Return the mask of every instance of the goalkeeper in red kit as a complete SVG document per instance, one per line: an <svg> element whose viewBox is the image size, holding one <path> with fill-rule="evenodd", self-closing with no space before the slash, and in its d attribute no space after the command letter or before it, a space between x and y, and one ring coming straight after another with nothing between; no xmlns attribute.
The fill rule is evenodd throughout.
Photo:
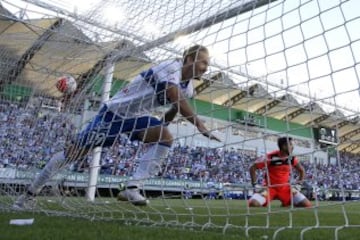
<svg viewBox="0 0 360 240"><path fill-rule="evenodd" d="M265 158L259 159L250 167L250 173L252 184L255 190L253 195L249 200L249 206L254 207L267 206L268 203L275 199L281 200L282 206L290 206L292 202L295 207L311 207L311 202L300 192L302 183L305 176L305 171L298 159L294 156L292 154L294 146L290 137L280 137L278 140L278 144L279 150L268 153ZM264 185L258 185L256 180L257 180L256 172L259 168L265 171L264 180ZM293 168L298 172L299 176L294 185L291 185L290 180L290 176Z"/></svg>

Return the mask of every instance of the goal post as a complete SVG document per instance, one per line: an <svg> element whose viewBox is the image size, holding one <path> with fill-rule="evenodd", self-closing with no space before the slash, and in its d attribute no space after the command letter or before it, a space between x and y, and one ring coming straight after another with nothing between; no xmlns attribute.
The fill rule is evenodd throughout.
<svg viewBox="0 0 360 240"><path fill-rule="evenodd" d="M88 185L87 196L86 196L89 201L94 201L95 199L96 187L100 168L100 164L101 152L102 148L100 147L96 147L93 151L93 157L91 161L90 169L89 174L89 180ZM110 92L113 78L114 66L113 62L108 61L105 66L105 79L102 88L101 104L102 104L109 100L110 96Z"/></svg>
<svg viewBox="0 0 360 240"><path fill-rule="evenodd" d="M315 235L322 239L346 239L359 234L360 143L359 103L360 97L359 61L360 37L358 31L360 23L359 4L357 0L317 0L165 1L158 0L140 1L96 0L90 1L0 0L0 211L11 211L14 200L24 192L54 153L63 150L67 143L84 129L97 113L100 106L139 74L166 60L181 58L184 50L197 43L208 48L211 58L207 71L201 78L192 81L194 94L189 103L210 132L221 139L220 143L207 139L189 122L179 114L168 126L174 141L165 160L156 166L159 172L143 181L142 193L150 202L148 206L140 207L116 200L117 195L132 178L141 158L150 146L119 134L112 147L96 148L85 157L63 166L41 191L34 211L63 216L83 217L94 220L109 220L154 227L176 227L205 231L216 231L231 235L235 234L252 239L311 239ZM295 208L293 196L289 207L280 207L281 203L277 200L262 208L249 207L249 199L255 192L250 175L250 166L270 152L278 149L278 137L291 137L295 148L294 153L305 170L305 182L300 190L313 203L311 208ZM68 75L77 80L77 90L65 95L56 88L57 78ZM163 107L152 110L151 115L160 119L168 109ZM261 183L269 172L257 170L257 183ZM294 185L299 175L293 168L288 185Z"/></svg>

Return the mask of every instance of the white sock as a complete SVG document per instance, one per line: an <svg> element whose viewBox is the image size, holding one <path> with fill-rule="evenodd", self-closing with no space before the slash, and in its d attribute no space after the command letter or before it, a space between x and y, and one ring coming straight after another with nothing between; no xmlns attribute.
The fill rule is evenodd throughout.
<svg viewBox="0 0 360 240"><path fill-rule="evenodd" d="M38 194L46 183L53 175L57 173L57 172L60 168L65 162L66 161L64 151L62 151L53 155L49 162L47 163L40 173L35 179L28 189L29 192L33 194Z"/></svg>
<svg viewBox="0 0 360 240"><path fill-rule="evenodd" d="M126 185L130 187L135 186L139 186L142 180L146 179L156 174L161 168L161 164L163 161L167 156L170 147L166 145L160 144L157 143L150 146L148 148L145 153L144 153L140 159L139 165L136 171L133 175L133 178Z"/></svg>

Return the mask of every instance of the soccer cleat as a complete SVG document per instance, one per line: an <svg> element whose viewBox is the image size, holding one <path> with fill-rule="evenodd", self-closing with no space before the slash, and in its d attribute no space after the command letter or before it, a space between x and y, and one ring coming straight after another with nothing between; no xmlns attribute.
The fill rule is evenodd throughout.
<svg viewBox="0 0 360 240"><path fill-rule="evenodd" d="M149 202L140 192L138 188L127 188L127 189L120 191L117 197L118 200L121 201L128 201L137 206L146 206Z"/></svg>
<svg viewBox="0 0 360 240"><path fill-rule="evenodd" d="M36 203L36 199L32 196L26 193L20 195L16 200L13 205L13 209L18 210L29 210L35 208Z"/></svg>

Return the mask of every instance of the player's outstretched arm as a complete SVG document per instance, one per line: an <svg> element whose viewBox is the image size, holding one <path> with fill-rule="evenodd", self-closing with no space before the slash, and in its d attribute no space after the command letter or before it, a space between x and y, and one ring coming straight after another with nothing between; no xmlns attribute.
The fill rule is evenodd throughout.
<svg viewBox="0 0 360 240"><path fill-rule="evenodd" d="M251 179L251 183L254 187L255 186L257 182L256 183L257 178L256 173L257 167L256 169L256 164L253 164L250 168L249 170Z"/></svg>
<svg viewBox="0 0 360 240"><path fill-rule="evenodd" d="M302 184L305 178L305 172L304 168L300 163L299 161L294 167L298 172L299 174L299 178L297 179L297 183L300 184Z"/></svg>
<svg viewBox="0 0 360 240"><path fill-rule="evenodd" d="M221 141L216 136L212 135L202 122L197 116L194 112L192 108L177 86L175 85L169 85L166 92L167 97L171 102L171 103L175 105L182 116L183 116L190 122L195 126L196 126L199 131L200 132L206 137L207 137L212 140Z"/></svg>

